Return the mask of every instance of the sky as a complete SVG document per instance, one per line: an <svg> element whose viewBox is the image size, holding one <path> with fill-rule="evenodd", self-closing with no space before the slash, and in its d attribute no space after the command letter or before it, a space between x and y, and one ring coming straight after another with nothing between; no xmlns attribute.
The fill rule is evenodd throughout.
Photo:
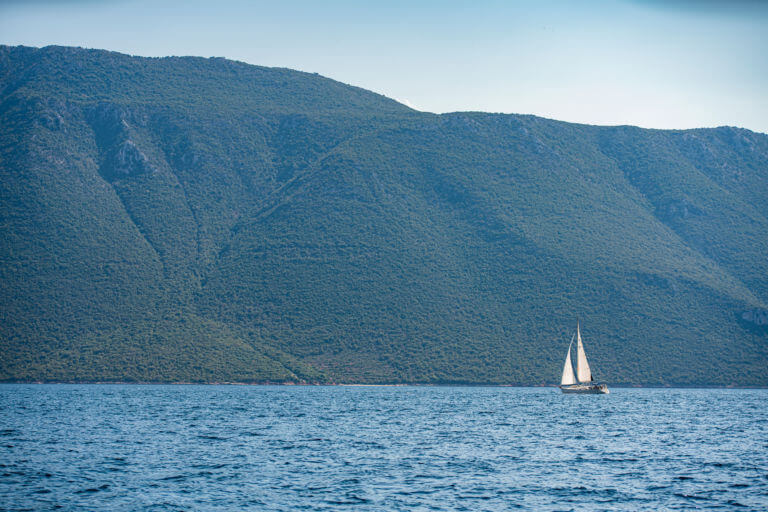
<svg viewBox="0 0 768 512"><path fill-rule="evenodd" d="M316 0L251 1L141 0L0 0L0 44L42 46L52 44L107 49L142 56L194 55L219 56L265 66L285 67L319 74L386 95L419 110L432 112L477 111L531 114L568 121L604 125L628 124L652 128L686 128L731 125L768 133L768 2L757 0L563 0L388 1Z"/></svg>

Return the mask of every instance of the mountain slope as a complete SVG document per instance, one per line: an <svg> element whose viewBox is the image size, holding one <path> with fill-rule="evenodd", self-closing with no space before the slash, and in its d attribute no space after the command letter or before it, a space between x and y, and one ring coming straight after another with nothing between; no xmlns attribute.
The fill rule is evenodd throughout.
<svg viewBox="0 0 768 512"><path fill-rule="evenodd" d="M416 112L386 98L315 75L215 59L183 58L149 59L82 49L4 47L0 49L0 215L5 243L0 250L2 300L0 380L74 380L544 383L557 381L570 330L579 316L596 375L615 383L768 385L768 312L768 136L734 128L670 131L576 125L527 116L462 113L438 115Z"/></svg>

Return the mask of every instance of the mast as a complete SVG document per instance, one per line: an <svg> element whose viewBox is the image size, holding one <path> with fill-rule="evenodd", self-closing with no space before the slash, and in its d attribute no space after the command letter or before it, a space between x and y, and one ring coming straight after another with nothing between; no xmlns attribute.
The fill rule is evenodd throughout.
<svg viewBox="0 0 768 512"><path fill-rule="evenodd" d="M584 383L593 381L590 368L586 357L580 333L580 327L577 321L577 377L579 382Z"/></svg>
<svg viewBox="0 0 768 512"><path fill-rule="evenodd" d="M574 337L572 336L571 342L570 342L564 366L561 381L561 385L571 385L576 383L576 380L574 376L573 368L571 360L571 349Z"/></svg>

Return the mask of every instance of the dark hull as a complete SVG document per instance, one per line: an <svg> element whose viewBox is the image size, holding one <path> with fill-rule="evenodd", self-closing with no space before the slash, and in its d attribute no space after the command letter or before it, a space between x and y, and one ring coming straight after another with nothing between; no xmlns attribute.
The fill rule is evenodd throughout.
<svg viewBox="0 0 768 512"><path fill-rule="evenodd" d="M576 384L574 385L564 386L560 386L560 388L563 393L586 394L609 394L609 391L606 384Z"/></svg>

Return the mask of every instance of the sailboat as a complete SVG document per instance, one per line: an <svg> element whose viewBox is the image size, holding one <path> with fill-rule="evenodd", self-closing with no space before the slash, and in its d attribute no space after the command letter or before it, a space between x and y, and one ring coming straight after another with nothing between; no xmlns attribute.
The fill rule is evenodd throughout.
<svg viewBox="0 0 768 512"><path fill-rule="evenodd" d="M593 380L591 372L586 356L581 338L579 325L577 322L577 333L573 335L569 346L563 370L561 381L560 388L563 393L600 394L608 394L609 392L607 385L602 383L597 383ZM575 337L577 341L577 355L576 374L574 375L573 367L571 361L571 348Z"/></svg>

